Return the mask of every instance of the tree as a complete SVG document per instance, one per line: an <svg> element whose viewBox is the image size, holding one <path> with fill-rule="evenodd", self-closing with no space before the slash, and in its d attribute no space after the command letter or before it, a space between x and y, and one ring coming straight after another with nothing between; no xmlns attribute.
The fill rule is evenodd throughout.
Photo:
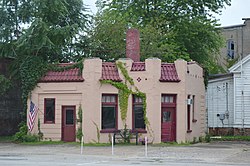
<svg viewBox="0 0 250 166"><path fill-rule="evenodd" d="M54 1L46 0L1 0L1 13L3 17L1 19L0 43L1 57L8 56L18 57L22 54L39 56L46 61L52 62L63 61L68 61L72 60L70 54L73 54L75 47L80 46L75 44L80 42L86 34L89 17L83 4L82 0L52 0Z"/></svg>
<svg viewBox="0 0 250 166"><path fill-rule="evenodd" d="M12 72L11 78L16 78L21 82L22 96L24 104L26 106L26 101L30 91L36 86L37 82L45 73L48 69L49 63L67 62L82 58L78 53L81 48L85 48L88 40L89 40L87 34L90 17L85 6L84 5L82 0L4 0L0 0L0 12L1 16L0 23L0 57L12 57L13 61L11 70ZM26 112L26 108L24 106L24 112Z"/></svg>
<svg viewBox="0 0 250 166"><path fill-rule="evenodd" d="M118 17L124 23L124 27L131 27L138 28L144 38L141 40L144 47L148 45L152 38L152 44L154 39L157 44L153 44L152 49L146 49L142 48L143 56L147 57L147 50L151 55L157 52L161 52L157 56L164 60L170 61L181 57L185 59L191 59L197 61L205 66L215 64L215 57L210 55L214 55L221 45L221 39L215 18L210 13L220 13L220 9L226 5L230 5L230 0L202 0L204 1L196 0L140 0L136 1L126 0L122 0L104 1L100 0L97 2L98 6L98 23L96 27L97 28L101 25L109 24L110 28L114 27ZM110 38L119 36L110 33L104 29L97 30L97 33L104 34ZM105 42L103 36L99 35L98 40L101 46ZM107 45L106 48L110 48L113 46ZM144 39L149 35L148 40ZM114 17L106 17L110 15Z"/></svg>

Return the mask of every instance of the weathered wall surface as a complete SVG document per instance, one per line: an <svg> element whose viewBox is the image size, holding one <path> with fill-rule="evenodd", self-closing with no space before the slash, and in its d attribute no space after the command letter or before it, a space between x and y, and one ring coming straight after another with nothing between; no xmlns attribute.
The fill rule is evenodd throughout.
<svg viewBox="0 0 250 166"><path fill-rule="evenodd" d="M21 121L21 113L23 108L22 106L21 95L20 86L17 85L13 87L4 95L0 95L0 136L2 136L13 135L17 130L18 132L18 125ZM0 74L5 75L5 76L8 75L8 67L11 60L9 59L0 59Z"/></svg>

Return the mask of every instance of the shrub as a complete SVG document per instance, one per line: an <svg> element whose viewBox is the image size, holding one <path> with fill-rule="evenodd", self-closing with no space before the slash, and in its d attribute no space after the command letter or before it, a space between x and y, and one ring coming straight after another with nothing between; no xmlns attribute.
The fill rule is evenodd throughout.
<svg viewBox="0 0 250 166"><path fill-rule="evenodd" d="M211 136L208 134L206 134L205 139L206 142L211 142Z"/></svg>
<svg viewBox="0 0 250 166"><path fill-rule="evenodd" d="M83 137L82 127L79 127L77 130L76 136L79 141L81 141L82 135Z"/></svg>
<svg viewBox="0 0 250 166"><path fill-rule="evenodd" d="M25 135L23 138L23 142L38 142L39 140L39 136L34 134L35 135L27 134L29 135Z"/></svg>
<svg viewBox="0 0 250 166"><path fill-rule="evenodd" d="M21 142L25 141L24 140L24 138L27 134L28 130L28 128L25 122L24 121L20 123L19 126L19 130L14 136L14 141Z"/></svg>

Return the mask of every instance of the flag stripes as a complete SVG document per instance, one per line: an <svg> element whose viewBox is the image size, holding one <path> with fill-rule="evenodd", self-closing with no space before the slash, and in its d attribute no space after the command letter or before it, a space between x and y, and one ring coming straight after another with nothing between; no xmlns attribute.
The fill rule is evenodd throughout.
<svg viewBox="0 0 250 166"><path fill-rule="evenodd" d="M29 131L33 131L32 130L34 126L35 119L38 111L38 108L31 100L30 104L30 108L28 116L28 127Z"/></svg>

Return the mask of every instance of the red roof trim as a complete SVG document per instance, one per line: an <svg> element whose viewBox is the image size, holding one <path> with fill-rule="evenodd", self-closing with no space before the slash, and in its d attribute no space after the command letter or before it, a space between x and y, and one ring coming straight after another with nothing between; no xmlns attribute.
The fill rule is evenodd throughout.
<svg viewBox="0 0 250 166"><path fill-rule="evenodd" d="M178 77L177 70L176 72L175 64L166 63L162 63L161 66L161 77L159 81L162 82L180 82L180 79Z"/></svg>
<svg viewBox="0 0 250 166"><path fill-rule="evenodd" d="M74 69L70 69L62 71L49 71L41 78L39 82L83 82L84 80L81 74L81 72L79 68L72 68ZM64 67L74 65L74 63L61 63L63 64L58 64L59 67Z"/></svg>
<svg viewBox="0 0 250 166"><path fill-rule="evenodd" d="M145 62L133 62L132 64L131 71L145 71L146 70L145 67Z"/></svg>
<svg viewBox="0 0 250 166"><path fill-rule="evenodd" d="M118 82L120 82L123 80L119 77L119 73L117 68L115 64L116 63L108 62L103 62L102 65L102 76L100 80L110 80Z"/></svg>

